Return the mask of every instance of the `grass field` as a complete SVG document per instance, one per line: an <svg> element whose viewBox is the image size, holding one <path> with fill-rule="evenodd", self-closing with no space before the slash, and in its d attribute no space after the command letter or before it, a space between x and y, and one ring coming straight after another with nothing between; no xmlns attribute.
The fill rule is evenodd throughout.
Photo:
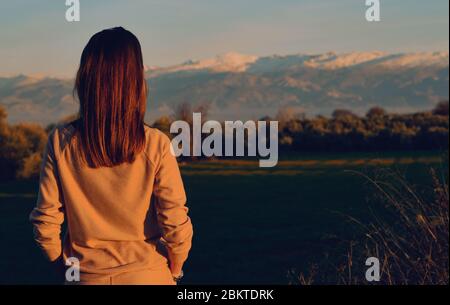
<svg viewBox="0 0 450 305"><path fill-rule="evenodd" d="M194 239L192 252L185 268L185 283L212 283L285 284L289 282L288 271L294 269L298 271L307 269L310 263L325 259L327 253L347 246L347 242L358 237L358 233L342 214L351 216L363 221L371 218L368 200L374 192L363 178L351 172L356 170L370 175L383 168L390 168L400 171L417 184L429 184L429 167L440 168L442 160L438 154L428 153L384 153L386 154L304 155L285 156L274 169L260 169L255 161L239 161L227 160L182 164L181 168L189 201L190 213L194 226ZM51 283L55 282L33 241L31 226L28 221L28 215L35 203L37 186L37 181L13 181L0 184L0 282L5 283ZM331 264L335 258L327 258Z"/></svg>

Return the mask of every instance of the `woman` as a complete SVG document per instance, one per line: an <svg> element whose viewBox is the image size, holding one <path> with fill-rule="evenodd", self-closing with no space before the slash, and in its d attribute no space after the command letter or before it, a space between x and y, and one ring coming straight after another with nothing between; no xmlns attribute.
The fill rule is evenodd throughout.
<svg viewBox="0 0 450 305"><path fill-rule="evenodd" d="M163 133L144 124L147 91L140 43L132 33L120 27L102 31L94 35L83 50L75 85L80 104L79 117L76 121L58 126L50 133L42 165L37 205L30 215L34 228L35 239L47 258L56 264L79 262L80 278L76 283L85 284L174 284L182 275L182 266L190 250L193 230L185 205L186 198L177 162L171 152L169 139ZM60 235L63 220L67 219L67 231L62 245ZM72 273L72 277L65 282L78 278Z"/></svg>

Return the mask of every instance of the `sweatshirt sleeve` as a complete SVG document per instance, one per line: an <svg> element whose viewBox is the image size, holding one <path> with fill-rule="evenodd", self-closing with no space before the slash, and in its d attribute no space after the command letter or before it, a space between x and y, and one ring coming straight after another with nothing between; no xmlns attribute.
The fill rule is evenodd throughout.
<svg viewBox="0 0 450 305"><path fill-rule="evenodd" d="M36 206L30 214L30 220L33 226L34 238L48 260L53 261L57 259L61 254L62 250L61 241L61 226L64 220L64 214L60 188L58 178L55 155L52 143L53 133L51 133L45 150L43 156L40 175L39 190Z"/></svg>
<svg viewBox="0 0 450 305"><path fill-rule="evenodd" d="M190 219L187 214L189 209L186 206L186 197L181 176L176 159L170 151L170 140L163 134L162 152L159 166L156 173L154 189L155 202L157 214L158 224L162 233L162 237L167 247L168 254L170 259L181 263L186 260L191 247L193 231L192 225Z"/></svg>

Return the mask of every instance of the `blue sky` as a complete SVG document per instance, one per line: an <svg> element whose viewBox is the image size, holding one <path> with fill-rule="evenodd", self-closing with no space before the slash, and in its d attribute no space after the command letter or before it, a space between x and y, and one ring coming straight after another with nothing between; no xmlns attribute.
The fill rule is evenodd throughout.
<svg viewBox="0 0 450 305"><path fill-rule="evenodd" d="M72 77L75 73L82 50L92 34L105 28L121 25L135 33L141 41L146 64L163 66L180 63L186 60L210 57L230 51L259 55L358 51L377 50L392 52L434 51L442 50L449 51L449 0L381 0L381 23L368 23L365 19L365 0L125 0L81 0L81 21L69 23L65 19L65 0L41 0L37 1L21 0L0 1L0 75L12 75L20 73Z"/></svg>

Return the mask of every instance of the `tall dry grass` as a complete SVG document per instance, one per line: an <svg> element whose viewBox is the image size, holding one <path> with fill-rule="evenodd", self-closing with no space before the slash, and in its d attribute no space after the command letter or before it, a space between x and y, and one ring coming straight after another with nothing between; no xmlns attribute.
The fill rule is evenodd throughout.
<svg viewBox="0 0 450 305"><path fill-rule="evenodd" d="M359 240L351 241L344 259L338 265L333 267L335 273L332 277L321 275L321 271L330 272L330 267L313 265L309 271L300 274L297 279L301 285L323 284L326 276L325 284L330 284L330 277L337 284L352 285L357 284L408 285L449 285L449 205L448 174L439 176L435 170L430 170L430 176L431 182L429 187L412 185L401 175L392 171L386 171L380 176L373 178L358 172L352 172L361 176L368 182L372 189L378 205L369 222L346 216L364 233L364 237ZM377 257L380 262L380 282L368 282L365 277L366 267L364 263L367 257Z"/></svg>

